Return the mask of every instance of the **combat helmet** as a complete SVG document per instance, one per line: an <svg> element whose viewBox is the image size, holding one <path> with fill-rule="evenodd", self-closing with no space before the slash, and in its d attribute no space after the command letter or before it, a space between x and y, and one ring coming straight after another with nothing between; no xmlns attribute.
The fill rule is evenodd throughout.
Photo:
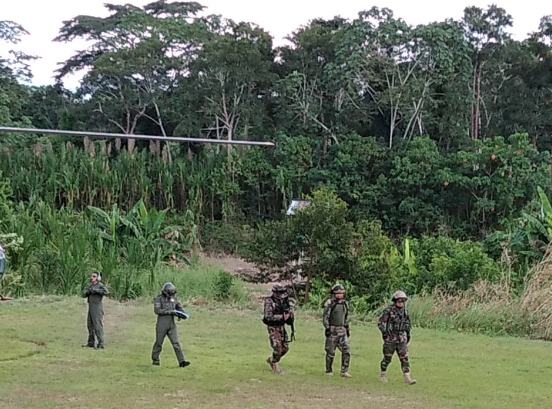
<svg viewBox="0 0 552 409"><path fill-rule="evenodd" d="M177 290L175 286L170 282L168 282L164 284L162 288L162 293L166 295L167 296L173 296L176 294Z"/></svg>
<svg viewBox="0 0 552 409"><path fill-rule="evenodd" d="M277 284L272 287L272 291L273 293L282 294L287 294L287 289L286 287L282 285Z"/></svg>
<svg viewBox="0 0 552 409"><path fill-rule="evenodd" d="M336 285L332 286L331 291L332 294L344 294L345 292L345 287L341 284L334 284Z"/></svg>
<svg viewBox="0 0 552 409"><path fill-rule="evenodd" d="M398 290L400 291L396 291L393 295L392 300L394 302L398 300L403 299L406 301L408 298L405 292Z"/></svg>

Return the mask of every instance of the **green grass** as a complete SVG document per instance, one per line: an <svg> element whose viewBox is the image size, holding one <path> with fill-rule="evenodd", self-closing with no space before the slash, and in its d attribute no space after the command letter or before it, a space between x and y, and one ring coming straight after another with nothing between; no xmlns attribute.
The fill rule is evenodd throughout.
<svg viewBox="0 0 552 409"><path fill-rule="evenodd" d="M149 365L154 333L155 318L150 299L124 304L106 300L106 349L101 352L80 347L86 340L86 305L83 299L46 297L0 303L0 408L176 408L315 408L326 407L389 408L406 407L435 409L440 408L548 408L552 393L552 344L505 337L501 338L415 329L411 346L412 373L419 383L411 387L403 384L396 356L389 370L390 384L380 384L378 380L381 342L375 326L352 325L352 379L324 376L323 330L318 319L299 315L297 325L297 341L291 344L291 351L283 360L284 376L273 375L265 361L270 352L266 332L258 312L187 305L192 319L178 323L181 342L192 365L186 369L179 368L169 342L165 342L160 368Z"/></svg>

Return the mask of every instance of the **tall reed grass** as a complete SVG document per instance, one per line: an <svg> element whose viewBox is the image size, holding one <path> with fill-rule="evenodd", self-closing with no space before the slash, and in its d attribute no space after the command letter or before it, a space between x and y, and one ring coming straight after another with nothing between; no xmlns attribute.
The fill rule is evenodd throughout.
<svg viewBox="0 0 552 409"><path fill-rule="evenodd" d="M534 339L552 340L552 248L549 248L542 262L535 267L529 278L521 295L511 292L508 279L497 283L491 283L481 280L468 290L453 294L438 290L429 295L414 296L408 303L409 312L416 326L438 329L445 329L493 335L507 335L527 337Z"/></svg>

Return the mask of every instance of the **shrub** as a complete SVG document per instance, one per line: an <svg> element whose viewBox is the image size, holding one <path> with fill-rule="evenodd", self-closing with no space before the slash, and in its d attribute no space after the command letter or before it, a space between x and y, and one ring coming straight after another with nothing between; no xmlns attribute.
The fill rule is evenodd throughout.
<svg viewBox="0 0 552 409"><path fill-rule="evenodd" d="M418 240L412 240L412 246L416 259L417 276L415 281L417 291L426 290L431 291L438 287L445 288L449 290L465 290L478 280L485 280L494 281L500 277L500 267L484 251L482 244L476 242L456 240L446 237L430 237Z"/></svg>
<svg viewBox="0 0 552 409"><path fill-rule="evenodd" d="M234 285L234 277L229 272L223 271L219 271L216 275L213 282L214 288L214 295L215 299L220 300L226 300L230 298L232 289Z"/></svg>

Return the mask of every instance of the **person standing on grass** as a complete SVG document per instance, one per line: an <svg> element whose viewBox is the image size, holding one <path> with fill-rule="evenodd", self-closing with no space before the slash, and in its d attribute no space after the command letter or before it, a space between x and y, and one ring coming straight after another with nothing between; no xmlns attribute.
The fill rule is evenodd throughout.
<svg viewBox="0 0 552 409"><path fill-rule="evenodd" d="M352 378L348 371L350 362L350 351L349 338L350 334L348 316L348 302L344 299L345 293L344 285L337 284L332 287L331 291L333 295L332 298L327 300L324 306L323 315L323 325L325 329L325 335L326 339L325 343L326 359L326 375L333 376L333 368L332 370L336 347L341 351L341 369L340 376L347 378Z"/></svg>
<svg viewBox="0 0 552 409"><path fill-rule="evenodd" d="M180 367L186 367L190 365L190 361L185 360L184 354L181 345L179 341L177 329L174 319L177 311L185 312L181 304L176 298L177 289L172 283L168 282L163 285L161 293L154 299L154 311L157 316L156 331L156 339L152 351L152 364L158 366L160 365L159 357L162 350L163 341L167 335L172 345Z"/></svg>
<svg viewBox="0 0 552 409"><path fill-rule="evenodd" d="M104 349L103 313L102 299L108 294L106 287L101 282L101 275L99 271L95 271L91 274L90 283L83 293L83 297L87 298L88 306L87 326L89 335L87 344L82 346L98 349ZM95 345L95 337L97 341L97 345Z"/></svg>
<svg viewBox="0 0 552 409"><path fill-rule="evenodd" d="M402 291L396 291L391 299L393 303L384 309L378 321L378 327L381 332L384 343L383 348L383 359L380 365L381 372L380 379L383 382L388 382L386 375L386 371L388 366L391 362L393 355L396 351L400 361L405 383L411 385L416 383L416 380L412 379L410 375L410 367L408 353L408 344L410 340L411 322L407 311L405 305L407 298L406 294Z"/></svg>
<svg viewBox="0 0 552 409"><path fill-rule="evenodd" d="M294 318L294 310L290 304L286 287L279 285L274 285L272 289L272 295L266 298L264 305L263 323L267 326L270 344L273 351L272 356L267 357L267 361L274 373L279 374L284 373L279 366L280 359L289 351L289 338L285 326L286 322L292 325Z"/></svg>

